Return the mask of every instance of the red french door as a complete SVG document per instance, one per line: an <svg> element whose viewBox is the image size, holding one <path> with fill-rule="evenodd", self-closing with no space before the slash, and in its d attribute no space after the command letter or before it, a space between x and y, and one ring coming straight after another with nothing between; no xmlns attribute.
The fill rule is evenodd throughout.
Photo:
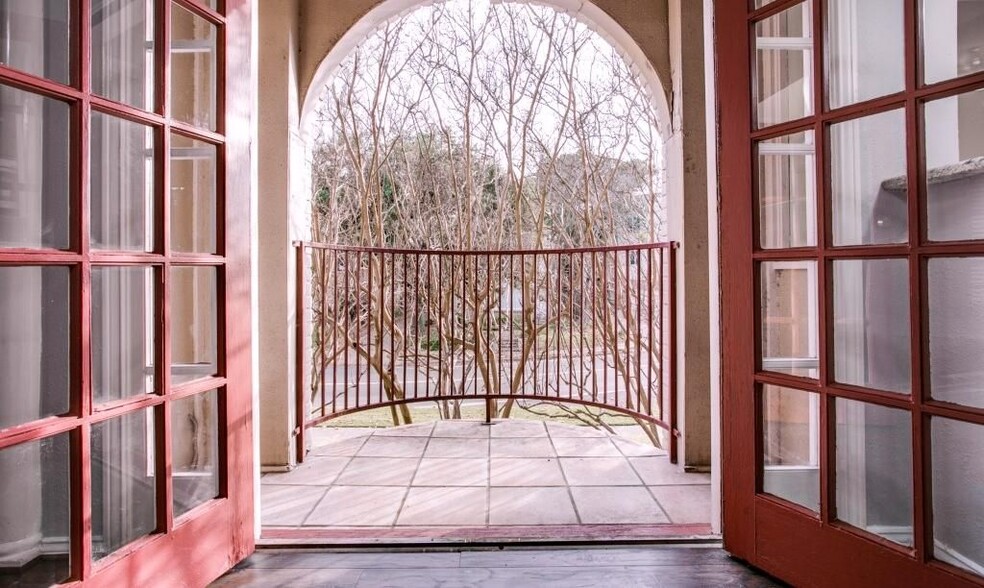
<svg viewBox="0 0 984 588"><path fill-rule="evenodd" d="M248 238L249 224L250 0L49 0L0 3L0 585L204 586L253 549Z"/></svg>
<svg viewBox="0 0 984 588"><path fill-rule="evenodd" d="M962 0L720 0L715 3L717 79L720 134L724 380L724 531L727 550L797 586L940 586L981 584L984 580L984 221L984 2Z"/></svg>

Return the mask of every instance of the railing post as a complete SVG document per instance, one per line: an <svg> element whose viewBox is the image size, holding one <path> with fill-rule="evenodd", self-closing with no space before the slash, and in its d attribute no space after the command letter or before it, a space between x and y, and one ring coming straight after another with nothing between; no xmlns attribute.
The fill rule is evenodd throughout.
<svg viewBox="0 0 984 588"><path fill-rule="evenodd" d="M676 352L677 329L676 272L676 255L677 245L674 241L669 248L669 306L668 310L670 326L669 330L668 353L669 375L669 405L670 409L669 422L670 434L669 445L670 463L678 464L678 442L679 432L677 426L678 419L677 412L677 382L676 373L677 369Z"/></svg>
<svg viewBox="0 0 984 588"><path fill-rule="evenodd" d="M295 389L295 444L296 456L298 464L303 463L305 455L305 429L306 425L304 380L305 356L304 348L305 334L305 312L304 308L305 300L305 244L298 241L295 245L296 251L296 261L295 278L296 282L295 319Z"/></svg>

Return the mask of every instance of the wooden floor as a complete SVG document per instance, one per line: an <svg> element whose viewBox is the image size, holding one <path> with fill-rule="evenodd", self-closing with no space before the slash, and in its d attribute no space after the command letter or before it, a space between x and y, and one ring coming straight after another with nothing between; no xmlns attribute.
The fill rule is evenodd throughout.
<svg viewBox="0 0 984 588"><path fill-rule="evenodd" d="M693 587L737 586L760 587L783 585L732 560L717 546L635 546L606 548L522 549L414 552L389 550L353 552L290 550L261 550L212 585L218 587L391 587L407 588L430 587L501 587L505 588L542 587Z"/></svg>

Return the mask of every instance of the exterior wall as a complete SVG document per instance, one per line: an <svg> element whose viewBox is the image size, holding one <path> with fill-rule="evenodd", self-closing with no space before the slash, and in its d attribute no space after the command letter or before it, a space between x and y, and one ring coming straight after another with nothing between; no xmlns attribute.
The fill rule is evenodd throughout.
<svg viewBox="0 0 984 588"><path fill-rule="evenodd" d="M297 92L297 0L265 0L259 4L259 60L258 147L259 151L258 230L259 246L257 250L259 279L258 304L259 310L259 333L256 339L259 356L260 462L262 466L284 467L293 463L292 424L294 390L292 372L293 317L292 313L293 255L289 225L289 197L291 186L291 156L295 153L296 142L292 141L299 123Z"/></svg>
<svg viewBox="0 0 984 588"><path fill-rule="evenodd" d="M300 184L307 180L303 157L305 117L315 107L319 90L341 60L377 25L423 3L418 0L268 0L260 5L260 221L259 225L260 329L261 463L272 468L292 466L293 392L293 267L290 240L303 236L307 196ZM682 461L693 468L707 469L711 459L709 324L707 153L704 89L705 67L702 3L683 0L546 0L542 3L572 12L614 44L654 89L652 99L667 123L662 130L666 141L673 239L684 243L678 254L678 299L683 310L678 318L678 338L680 386L679 423L684 432Z"/></svg>
<svg viewBox="0 0 984 588"><path fill-rule="evenodd" d="M667 144L667 170L670 210L670 239L682 243L678 254L677 291L678 309L678 422L683 433L680 462L690 468L707 469L711 463L710 345L709 296L707 141L705 98L704 9L700 3L689 0L669 0L670 44L672 75L673 133Z"/></svg>
<svg viewBox="0 0 984 588"><path fill-rule="evenodd" d="M301 0L301 51L299 69L301 96L317 98L317 91L309 92L329 78L334 68L368 33L381 23L433 0ZM521 0L552 6L573 14L626 53L630 63L638 64L642 74L663 91L663 95L653 97L657 102L666 105L665 95L669 94L671 76L667 0L595 0L588 2L581 0ZM302 112L307 112L310 103L306 103Z"/></svg>

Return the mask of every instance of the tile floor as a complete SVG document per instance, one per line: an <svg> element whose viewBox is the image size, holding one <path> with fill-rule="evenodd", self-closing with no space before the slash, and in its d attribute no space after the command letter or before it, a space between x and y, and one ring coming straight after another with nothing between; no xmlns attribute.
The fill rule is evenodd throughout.
<svg viewBox="0 0 984 588"><path fill-rule="evenodd" d="M347 529L356 531L525 526L566 526L565 536L578 534L572 527L593 525L668 526L690 525L686 534L710 534L710 475L684 473L670 463L664 451L586 427L510 419L488 426L476 421L445 421L387 429L313 429L313 449L303 465L290 472L262 476L262 522L265 529Z"/></svg>

